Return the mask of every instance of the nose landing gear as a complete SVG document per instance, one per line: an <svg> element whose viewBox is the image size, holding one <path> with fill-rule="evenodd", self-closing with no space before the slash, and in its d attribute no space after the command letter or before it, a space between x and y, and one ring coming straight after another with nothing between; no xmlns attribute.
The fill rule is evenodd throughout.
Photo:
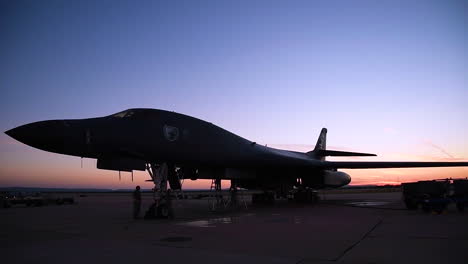
<svg viewBox="0 0 468 264"><path fill-rule="evenodd" d="M181 184L174 166L170 164L165 163L159 164L147 164L146 168L155 186L153 189L153 197L154 201L148 209L145 214L145 219L168 218L174 217L171 198L171 189L167 188L168 179L170 178L172 186L175 182L176 188L178 185L181 190Z"/></svg>

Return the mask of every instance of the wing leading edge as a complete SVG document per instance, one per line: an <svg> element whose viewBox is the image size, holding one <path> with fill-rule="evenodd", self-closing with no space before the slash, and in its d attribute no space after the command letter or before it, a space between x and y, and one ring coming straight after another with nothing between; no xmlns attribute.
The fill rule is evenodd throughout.
<svg viewBox="0 0 468 264"><path fill-rule="evenodd" d="M345 169L368 169L391 168L405 168L428 167L451 167L468 166L468 162L364 162L366 161L360 162L336 161L322 161L317 166L324 169L336 169L340 168Z"/></svg>

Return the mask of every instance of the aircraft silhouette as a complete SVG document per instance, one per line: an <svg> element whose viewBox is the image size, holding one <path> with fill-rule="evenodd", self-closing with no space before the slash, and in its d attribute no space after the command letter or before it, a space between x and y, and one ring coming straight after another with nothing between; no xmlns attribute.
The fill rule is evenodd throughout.
<svg viewBox="0 0 468 264"><path fill-rule="evenodd" d="M97 159L97 168L119 171L147 170L156 185L156 189L166 189L168 180L172 189L180 189L180 178L201 179L211 179L219 183L221 179L229 179L234 186L249 189L272 190L283 194L295 188L318 189L328 187L340 187L350 183L351 177L338 169L433 167L468 166L468 162L384 162L354 161L326 161L325 156L377 156L373 154L326 150L326 128L322 129L314 150L306 153L270 148L245 139L213 124L193 117L169 111L153 109L129 109L109 116L84 119L50 120L31 123L6 131L9 136L30 146L47 151L74 156Z"/></svg>

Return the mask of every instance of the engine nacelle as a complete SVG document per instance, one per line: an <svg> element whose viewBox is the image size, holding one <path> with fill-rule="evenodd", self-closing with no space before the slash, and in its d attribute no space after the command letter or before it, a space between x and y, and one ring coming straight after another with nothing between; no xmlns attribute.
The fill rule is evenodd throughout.
<svg viewBox="0 0 468 264"><path fill-rule="evenodd" d="M350 183L351 181L351 177L346 173L338 171L325 171L323 177L323 182L325 186L334 187L339 187L344 186Z"/></svg>

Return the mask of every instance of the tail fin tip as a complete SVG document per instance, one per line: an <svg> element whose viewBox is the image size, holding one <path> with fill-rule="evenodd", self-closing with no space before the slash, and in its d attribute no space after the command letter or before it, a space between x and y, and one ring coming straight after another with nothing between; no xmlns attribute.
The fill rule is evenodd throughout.
<svg viewBox="0 0 468 264"><path fill-rule="evenodd" d="M321 131L315 147L314 150L325 150L326 148L326 140L327 128L322 128L322 130Z"/></svg>

